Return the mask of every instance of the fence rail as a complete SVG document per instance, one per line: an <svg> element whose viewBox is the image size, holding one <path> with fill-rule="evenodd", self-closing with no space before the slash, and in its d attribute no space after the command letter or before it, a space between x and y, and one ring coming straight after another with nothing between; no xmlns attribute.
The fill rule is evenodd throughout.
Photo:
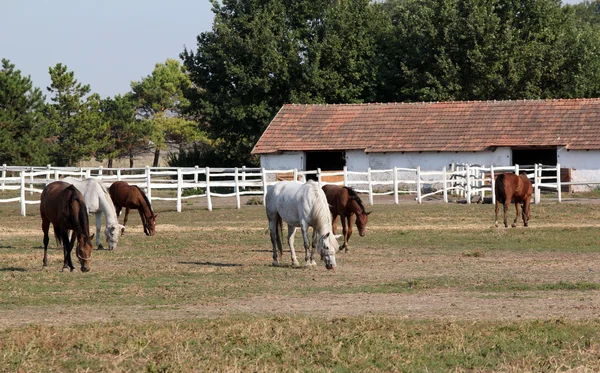
<svg viewBox="0 0 600 373"><path fill-rule="evenodd" d="M212 199L216 197L235 197L236 207L241 208L241 196L265 196L268 186L275 184L278 180L278 175L292 175L293 180L315 179L321 184L333 184L353 187L359 193L368 194L369 204L374 205L374 196L393 195L395 204L399 204L399 194L414 194L417 203L440 194L445 202L448 202L448 194L454 194L464 198L470 204L474 195L484 198L488 192L494 204L494 176L502 172L525 172L533 182L535 203L539 202L541 189L555 191L560 202L562 185L600 184L600 182L560 182L560 165L546 166L536 165L527 167L513 166L494 167L490 166L460 165L451 169L421 171L420 167L414 168L369 169L365 172L348 171L346 167L341 171L323 171L319 169L304 171L295 169L279 170L246 167L226 168L193 167L183 168L155 167L133 168L114 168L92 167L75 168L53 167L49 165L45 167L24 167L4 165L0 167L0 191L19 191L19 197L0 199L0 203L19 202L21 207L21 215L26 215L26 204L39 204L39 199L26 199L27 192L31 195L41 192L44 186L51 182L67 176L82 178L97 178L107 187L115 181L125 181L144 189L150 201L157 200L174 201L178 212L182 211L182 201L195 198L206 198L208 210L212 210ZM174 197L153 196L153 191L172 190L176 192ZM183 193L192 188L195 193Z"/></svg>

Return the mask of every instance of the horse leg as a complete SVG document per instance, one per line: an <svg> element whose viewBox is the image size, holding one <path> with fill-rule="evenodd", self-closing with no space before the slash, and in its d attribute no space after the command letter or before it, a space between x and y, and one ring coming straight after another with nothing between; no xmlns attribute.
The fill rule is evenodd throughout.
<svg viewBox="0 0 600 373"><path fill-rule="evenodd" d="M272 244L273 256L273 261L272 266L279 266L278 255L278 247L281 252L281 239L278 224L279 217L278 215L274 217L269 217L269 224L270 236Z"/></svg>
<svg viewBox="0 0 600 373"><path fill-rule="evenodd" d="M332 217L332 232L335 236L336 234L336 230L337 220L339 215L337 214L333 214Z"/></svg>
<svg viewBox="0 0 600 373"><path fill-rule="evenodd" d="M528 199L524 202L522 210L522 215L525 227L528 227L528 223L530 218L530 200Z"/></svg>
<svg viewBox="0 0 600 373"><path fill-rule="evenodd" d="M297 259L294 247L294 236L296 229L296 227L288 224L288 234L287 236L288 240L288 244L290 248L291 257L293 266L299 266L299 263Z"/></svg>
<svg viewBox="0 0 600 373"><path fill-rule="evenodd" d="M314 260L314 249L311 247L309 239L309 225L302 223L301 226L301 231L303 239L304 246L305 252L305 267L308 267L316 263ZM316 232L313 227L313 237L317 237ZM309 249L310 251L310 258L309 255Z"/></svg>
<svg viewBox="0 0 600 373"><path fill-rule="evenodd" d="M125 228L129 217L130 209L129 207L126 207L124 220L123 227L121 230L121 235L124 235L125 231Z"/></svg>
<svg viewBox="0 0 600 373"><path fill-rule="evenodd" d="M508 226L507 219L507 215L510 202L508 199L503 204L504 222L505 227L507 228Z"/></svg>
<svg viewBox="0 0 600 373"><path fill-rule="evenodd" d="M353 231L353 226L355 218L353 213L347 217L347 234L344 235L345 245L345 252L348 252L349 247L348 243Z"/></svg>
<svg viewBox="0 0 600 373"><path fill-rule="evenodd" d="M63 246L64 259L63 263L63 267L61 271L68 269L71 271L75 270L72 262L71 255L72 246L75 240L76 234L73 232L70 239L68 230L64 229L61 233L61 238Z"/></svg>
<svg viewBox="0 0 600 373"><path fill-rule="evenodd" d="M498 199L496 197L495 208L495 222L494 220L495 227L498 227L498 217L499 207L500 203Z"/></svg>
<svg viewBox="0 0 600 373"><path fill-rule="evenodd" d="M121 206L115 206L115 209L117 217L119 217L121 212L122 208Z"/></svg>
<svg viewBox="0 0 600 373"><path fill-rule="evenodd" d="M100 250L104 249L101 244L100 242L101 222L102 214L99 210L95 215L96 215L96 243L98 250Z"/></svg>
<svg viewBox="0 0 600 373"><path fill-rule="evenodd" d="M42 218L42 228L44 236L43 237L44 250L43 263L43 267L45 267L48 265L47 252L48 245L49 241L49 237L48 233L50 224L49 220Z"/></svg>
<svg viewBox="0 0 600 373"><path fill-rule="evenodd" d="M347 244L348 223L348 217L343 214L340 214L342 226L342 233L344 241L344 243L339 247L339 251L343 250L344 248L346 252L348 251Z"/></svg>
<svg viewBox="0 0 600 373"><path fill-rule="evenodd" d="M510 226L515 227L517 226L518 218L520 214L520 204L519 202L515 202L516 214L516 216L512 225Z"/></svg>

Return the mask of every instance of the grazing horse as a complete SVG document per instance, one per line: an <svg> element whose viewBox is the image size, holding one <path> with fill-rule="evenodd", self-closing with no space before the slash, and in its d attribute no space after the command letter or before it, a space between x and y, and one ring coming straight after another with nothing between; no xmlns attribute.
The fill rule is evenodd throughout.
<svg viewBox="0 0 600 373"><path fill-rule="evenodd" d="M317 249L327 269L334 269L336 265L335 254L339 245L331 230L332 224L326 196L318 184L313 181L309 181L305 184L289 181L280 181L268 189L265 201L267 215L269 223L270 236L273 248L273 266L279 265L278 254L282 257L282 248L281 231L282 221L288 223L288 242L290 249L293 266L299 265L295 252L293 243L296 226L301 228L305 251L305 267L317 265L314 259L314 246L309 256L309 225L315 232L318 240Z"/></svg>
<svg viewBox="0 0 600 373"><path fill-rule="evenodd" d="M116 208L117 215L120 215L121 209L126 208L123 226L120 233L124 234L125 228L129 215L131 209L137 209L141 218L145 234L148 236L152 236L156 233L155 229L156 219L158 215L153 213L150 202L144 192L137 186L129 184L123 181L117 181L112 184L109 189L110 196Z"/></svg>
<svg viewBox="0 0 600 373"><path fill-rule="evenodd" d="M102 214L104 214L106 222L105 235L110 251L116 249L120 233L124 226L118 223L118 217L115 208L108 191L100 182L95 179L80 180L72 177L67 177L62 180L75 186L83 195L89 213L95 213L96 221L96 244L99 249L104 249L100 242L101 235L99 233L101 229L101 222Z"/></svg>
<svg viewBox="0 0 600 373"><path fill-rule="evenodd" d="M516 227L519 215L519 207L522 203L522 215L524 226L527 227L530 217L530 203L533 190L531 182L524 173L517 176L513 173L505 173L497 176L495 183L495 195L496 199L495 210L495 226L498 227L498 212L500 203L502 203L504 208L504 226L508 227L506 213L511 202L515 202L516 212L516 217L511 227Z"/></svg>
<svg viewBox="0 0 600 373"><path fill-rule="evenodd" d="M63 272L66 267L73 272L74 268L71 257L71 250L77 241L76 253L81 265L81 271L86 272L91 269L90 263L93 247L89 230L88 214L83 195L71 184L61 181L56 181L47 185L41 194L40 211L42 223L44 249L43 266L48 266L47 251L49 238L48 234L50 223L52 223L57 241L63 245L64 257ZM69 231L73 232L69 241Z"/></svg>
<svg viewBox="0 0 600 373"><path fill-rule="evenodd" d="M326 195L331 213L333 217L332 230L334 235L336 232L336 222L339 215L341 217L342 229L344 240L344 244L340 246L340 250L345 249L346 253L348 250L348 243L349 239L352 234L352 220L356 214L356 225L361 237L365 236L366 232L366 227L368 220L368 215L372 212L366 212L361 200L357 193L351 187L342 187L334 185L324 185L322 188Z"/></svg>

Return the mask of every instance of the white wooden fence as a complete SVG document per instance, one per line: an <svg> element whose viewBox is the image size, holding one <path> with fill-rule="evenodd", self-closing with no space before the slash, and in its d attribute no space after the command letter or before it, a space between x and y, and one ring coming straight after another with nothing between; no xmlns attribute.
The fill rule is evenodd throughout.
<svg viewBox="0 0 600 373"><path fill-rule="evenodd" d="M311 177L315 178L322 184L333 184L351 186L359 193L368 194L369 204L374 204L374 196L393 195L395 204L399 204L399 194L414 194L416 202L421 203L424 199L440 194L445 202L448 202L448 194L463 196L467 203L471 203L472 197L478 195L483 199L488 192L494 200L494 175L500 172L516 172L525 171L533 182L535 193L535 203L539 202L541 188L557 192L561 190L560 165L546 166L536 165L532 168L506 167L486 167L462 165L449 170L445 167L438 171L421 171L420 166L415 169L407 168L396 168L384 170L369 170L365 172L348 171L332 172L317 170L312 171L286 170L267 170L263 168L242 167L238 168L167 168L163 167L127 168L116 168L110 169L99 167L69 168L59 167L38 167L0 166L0 191L19 191L19 195L11 198L0 199L0 203L11 202L19 202L21 207L21 215L26 216L26 204L39 204L39 199L26 199L27 194L41 193L44 186L53 181L69 176L84 178L94 177L100 179L107 187L115 181L121 180L139 186L145 190L150 201L161 200L174 201L178 212L182 211L182 201L194 198L206 198L208 210L212 210L212 198L217 197L235 197L237 209L241 207L240 196L249 195L266 196L267 187L274 184L283 177L295 180L305 180ZM153 196L153 190L172 190L176 192L174 197ZM192 193L184 193L189 189L197 189ZM559 202L561 201L561 193L557 193ZM584 184L600 184L588 181ZM333 178L339 181L327 181Z"/></svg>

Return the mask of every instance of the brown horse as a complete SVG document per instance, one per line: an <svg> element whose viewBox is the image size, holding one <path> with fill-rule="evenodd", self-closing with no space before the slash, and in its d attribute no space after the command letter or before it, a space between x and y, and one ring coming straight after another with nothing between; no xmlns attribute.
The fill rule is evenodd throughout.
<svg viewBox="0 0 600 373"><path fill-rule="evenodd" d="M340 216L343 230L344 244L340 246L340 250L345 249L346 253L348 250L348 242L352 232L352 220L356 214L356 225L361 237L366 234L366 227L368 220L368 215L372 212L366 212L361 200L355 191L349 187L342 187L334 185L324 185L322 188L328 200L330 211L333 215L332 230L335 235L336 229L336 223L338 216Z"/></svg>
<svg viewBox="0 0 600 373"><path fill-rule="evenodd" d="M511 202L515 202L516 212L516 217L511 227L516 227L519 215L519 207L522 203L522 215L524 226L527 227L530 217L530 203L533 192L532 183L524 173L517 176L513 173L505 173L497 176L495 183L495 194L496 198L495 211L495 226L498 227L498 216L499 204L502 203L504 208L504 226L508 227L506 214L508 210L508 206Z"/></svg>
<svg viewBox="0 0 600 373"><path fill-rule="evenodd" d="M57 241L63 245L64 253L64 259L63 270L68 267L72 272L74 268L70 254L76 240L77 241L76 254L80 262L82 273L91 270L90 263L93 248L92 241L94 235L90 236L89 231L88 212L82 194L72 185L68 183L60 181L56 181L47 185L44 189L41 195L40 211L42 223L44 249L43 266L48 266L47 251L49 238L48 234L50 223L52 223ZM73 232L69 241L69 231Z"/></svg>
<svg viewBox="0 0 600 373"><path fill-rule="evenodd" d="M109 193L116 209L117 216L119 216L122 208L126 208L123 226L126 226L131 208L132 209L137 209L141 218L145 234L148 236L152 236L156 233L155 228L157 214L153 213L150 202L145 194L138 186L132 185L122 181L117 181L112 184L109 189ZM125 227L123 227L120 233L124 234Z"/></svg>

